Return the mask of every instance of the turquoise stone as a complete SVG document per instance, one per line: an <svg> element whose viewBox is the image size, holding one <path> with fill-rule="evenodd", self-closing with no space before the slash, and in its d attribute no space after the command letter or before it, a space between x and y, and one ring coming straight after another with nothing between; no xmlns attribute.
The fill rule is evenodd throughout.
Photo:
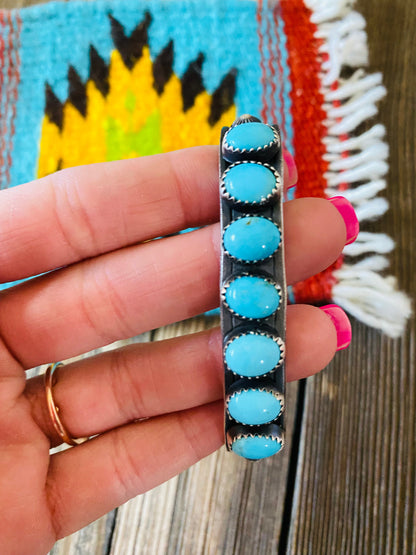
<svg viewBox="0 0 416 555"><path fill-rule="evenodd" d="M279 362L281 357L281 352L279 344L271 337L257 334L252 334L242 335L235 338L227 345L225 352L225 360L228 367L232 372L245 377L251 377L260 376L273 370Z"/></svg>
<svg viewBox="0 0 416 555"><path fill-rule="evenodd" d="M252 437L243 437L236 440L232 443L232 451L238 455L251 460L256 460L268 457L273 455L280 451L282 444L276 439L263 436L256 436Z"/></svg>
<svg viewBox="0 0 416 555"><path fill-rule="evenodd" d="M242 424L253 425L261 425L272 421L278 416L282 409L281 401L275 397L273 393L267 391L256 389L249 389L238 392L232 395L228 403L228 409L230 416Z"/></svg>
<svg viewBox="0 0 416 555"><path fill-rule="evenodd" d="M229 308L238 315L243 317L257 319L266 318L272 315L278 308L280 301L280 295L274 284L258 276L240 276L233 280L226 289L225 296L225 300Z"/></svg>
<svg viewBox="0 0 416 555"><path fill-rule="evenodd" d="M267 125L260 122L249 122L237 125L228 131L226 137L226 142L229 147L240 150L246 150L262 148L275 141L275 137L272 129Z"/></svg>
<svg viewBox="0 0 416 555"><path fill-rule="evenodd" d="M252 216L240 218L236 220L227 227L224 233L224 248L232 257L249 263L266 259L276 251L280 243L281 238L279 228L271 221L263 217Z"/></svg>
<svg viewBox="0 0 416 555"><path fill-rule="evenodd" d="M276 178L273 172L267 167L254 162L248 162L246 163L241 163L231 167L226 173L224 179L224 187L226 192L237 201L243 203L259 203L263 202L272 194L276 187Z"/></svg>

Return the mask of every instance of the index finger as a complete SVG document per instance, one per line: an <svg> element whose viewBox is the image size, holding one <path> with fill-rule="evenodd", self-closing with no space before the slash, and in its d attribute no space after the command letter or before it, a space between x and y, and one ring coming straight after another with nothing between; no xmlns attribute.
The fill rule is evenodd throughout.
<svg viewBox="0 0 416 555"><path fill-rule="evenodd" d="M202 226L217 221L219 216L218 171L218 146L200 146L167 153L121 161L109 162L66 169L46 177L0 193L0 283L21 279L80 261L113 250L160 236L168 235L190 227Z"/></svg>

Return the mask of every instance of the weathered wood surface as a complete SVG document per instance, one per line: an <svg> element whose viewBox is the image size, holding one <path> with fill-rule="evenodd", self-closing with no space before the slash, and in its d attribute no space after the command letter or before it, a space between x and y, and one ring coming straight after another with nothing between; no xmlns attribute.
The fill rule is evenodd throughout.
<svg viewBox="0 0 416 555"><path fill-rule="evenodd" d="M301 554L416 554L415 502L416 498L416 417L415 322L414 318L402 340L392 341L354 322L353 344L347 352L340 353L325 372L300 386L295 435L291 440L293 451L259 465L254 465L225 454L223 450L209 457L178 477L133 500L76 534L57 543L52 555L75 554L218 554L286 553ZM382 71L389 94L381 106L380 120L387 125L391 152L388 197L392 209L374 228L385 231L397 241L397 249L391 257L391 272L398 276L400 287L415 297L416 198L415 187L415 99L416 3L412 0L358 0L356 7L367 19L372 71ZM200 329L205 325L199 321L157 331L157 339ZM298 386L289 387L289 430L293 429ZM18 7L39 2L35 0L0 0L0 7Z"/></svg>
<svg viewBox="0 0 416 555"><path fill-rule="evenodd" d="M415 479L416 445L415 319L400 341L392 341L356 323L353 329L353 344L347 352L341 353L326 371L307 382L304 415L288 549L288 553L335 554L416 554L416 483ZM412 0L361 0L356 7L366 18L370 49L370 69L383 71L388 97L381 105L380 119L387 127L391 153L388 196L392 208L380 223L374 224L374 229L383 230L396 240L397 248L392 258L391 272L398 277L400 286L415 298L416 199L415 188L415 93L416 77L415 50L416 3Z"/></svg>

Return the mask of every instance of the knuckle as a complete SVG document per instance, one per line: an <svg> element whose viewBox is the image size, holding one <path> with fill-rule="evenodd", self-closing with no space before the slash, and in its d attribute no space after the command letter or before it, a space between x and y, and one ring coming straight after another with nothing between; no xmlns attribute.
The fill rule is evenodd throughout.
<svg viewBox="0 0 416 555"><path fill-rule="evenodd" d="M116 409L120 415L123 422L130 422L138 418L146 416L145 411L145 402L141 384L143 380L138 380L136 371L137 367L126 354L125 350L115 350L111 352L110 369L110 385Z"/></svg>
<svg viewBox="0 0 416 555"><path fill-rule="evenodd" d="M47 478L46 485L46 493L51 525L56 539L57 540L65 536L65 529L64 525L65 517L65 510L66 502L63 496L63 491L57 486L57 481L53 479L53 475L50 473Z"/></svg>
<svg viewBox="0 0 416 555"><path fill-rule="evenodd" d="M131 337L134 333L128 323L127 313L127 309L115 283L109 272L108 264L102 260L102 265L97 267L97 261L83 264L83 270L84 274L81 279L81 288L79 296L84 317L87 322L97 337L106 344L110 343L118 339Z"/></svg>
<svg viewBox="0 0 416 555"><path fill-rule="evenodd" d="M177 205L175 208L176 213L180 214L180 218L183 223L184 227L188 227L189 223L189 211L187 208L188 203L186 201L187 192L187 188L185 185L184 180L178 169L177 165L175 163L175 158L173 153L168 153L167 159L169 162L169 167L171 179L173 184L176 195Z"/></svg>
<svg viewBox="0 0 416 555"><path fill-rule="evenodd" d="M140 461L139 457L134 457L131 448L131 444L126 435L126 430L121 428L112 432L110 436L111 438L111 446L110 453L113 471L116 482L116 486L119 491L119 499L126 501L137 494L142 493L146 490L144 478L142 477Z"/></svg>
<svg viewBox="0 0 416 555"><path fill-rule="evenodd" d="M50 176L50 184L54 202L54 211L56 223L56 227L60 232L64 241L73 253L77 260L90 256L92 252L98 248L98 240L96 230L93 224L88 208L88 204L81 190L76 171L72 169L64 169Z"/></svg>
<svg viewBox="0 0 416 555"><path fill-rule="evenodd" d="M201 443L200 440L201 430L196 428L193 416L193 411L189 412L185 411L181 413L176 413L176 423L182 435L183 439L184 451L190 453L194 462L198 461L206 455L200 447Z"/></svg>

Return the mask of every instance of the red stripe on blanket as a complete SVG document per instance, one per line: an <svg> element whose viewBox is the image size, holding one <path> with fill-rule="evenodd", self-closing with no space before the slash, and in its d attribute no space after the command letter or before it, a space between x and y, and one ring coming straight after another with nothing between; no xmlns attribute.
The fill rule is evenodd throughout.
<svg viewBox="0 0 416 555"><path fill-rule="evenodd" d="M275 36L275 44L277 45L276 52L272 52L270 56L275 56L276 58L278 69L278 74L280 79L284 79L284 75L281 57L281 52L279 46L279 20L282 18L281 7L280 3L276 3L273 9L273 16ZM286 129L286 124L285 109L287 108L285 105L283 92L284 88L282 84L279 88L280 112L280 119L276 119L273 121L280 121L280 127L284 136L284 132Z"/></svg>
<svg viewBox="0 0 416 555"><path fill-rule="evenodd" d="M273 49L274 36L276 31L275 25L273 25L273 30L271 30L271 15L268 11L266 18L266 31L268 50L268 62L267 66L269 71L268 74L268 81L271 86L271 94L267 101L270 109L269 116L266 121L273 122L278 120L276 97L277 93L277 84L276 82L279 77L276 73L275 62L275 53Z"/></svg>
<svg viewBox="0 0 416 555"><path fill-rule="evenodd" d="M262 0L258 0L257 4L257 8L256 17L258 28L257 26L257 31L259 39L260 62L261 72L261 82L263 94L262 95L262 102L261 119L266 122L267 116L267 100L266 96L267 82L267 75L265 63L264 50L264 45L262 29Z"/></svg>
<svg viewBox="0 0 416 555"><path fill-rule="evenodd" d="M3 105L5 111L6 109L5 102L3 102L3 96L5 93L4 75L5 59L6 54L5 49L5 45L4 36L6 35L5 31L6 25L4 17L4 12L0 10L0 177L2 172L1 169L3 166L4 160L5 142L6 130L7 130L5 113L3 113ZM1 186L1 179L0 184Z"/></svg>
<svg viewBox="0 0 416 555"><path fill-rule="evenodd" d="M10 172L12 161L12 143L15 131L15 123L20 75L20 61L18 51L18 45L20 36L21 20L19 16L13 16L11 11L0 11L0 118L1 124L0 133L1 137L0 148L0 185L3 187L8 185L10 181ZM4 39L7 35L7 41Z"/></svg>
<svg viewBox="0 0 416 555"><path fill-rule="evenodd" d="M10 144L8 156L8 162L7 183L10 183L10 177L9 173L12 165L12 159L13 139L15 132L15 125L17 110L18 90L20 79L20 35L22 24L21 18L19 14L17 14L14 21L10 18L11 27L14 33L12 38L10 41L10 52L14 50L16 58L12 62L12 66L14 75L13 84L13 88L11 92L12 100L12 106L11 129L9 140Z"/></svg>
<svg viewBox="0 0 416 555"><path fill-rule="evenodd" d="M6 109L7 118L10 122L11 126L8 140L8 144L6 148L6 183L10 183L10 169L12 161L11 156L11 146L13 119L13 106L15 111L15 104L13 96L13 90L15 87L13 56L14 39L13 32L14 31L12 18L10 12L7 12L7 21L9 26L8 47L8 69L7 73L9 85L7 90L6 103ZM12 109L12 117L10 118L7 112L8 109Z"/></svg>
<svg viewBox="0 0 416 555"><path fill-rule="evenodd" d="M319 76L321 69L321 57L318 50L322 42L315 37L317 26L310 21L311 11L304 5L303 0L281 0L281 12L284 22L287 41L288 59L291 75L291 93L295 159L297 164L299 177L296 192L296 197L325 197L326 182L324 177L329 165L324 161L325 147L322 140L326 133L324 122L326 114L323 108L324 98L321 92L321 84ZM308 302L322 303L331 299L332 287L336 281L332 272L342 264L341 258L335 264L320 274L293 286L293 292L297 303Z"/></svg>

